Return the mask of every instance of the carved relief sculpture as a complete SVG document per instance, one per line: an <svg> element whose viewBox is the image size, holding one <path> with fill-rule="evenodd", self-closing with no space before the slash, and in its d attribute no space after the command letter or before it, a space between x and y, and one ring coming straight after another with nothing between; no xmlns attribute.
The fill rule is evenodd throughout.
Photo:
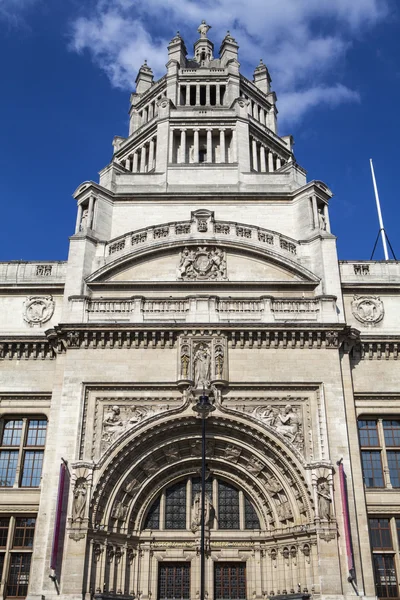
<svg viewBox="0 0 400 600"><path fill-rule="evenodd" d="M210 376L210 365L211 359L210 350L208 345L204 343L200 343L195 349L194 357L193 361L194 365L194 380L195 388L198 389L203 387L208 388L210 384L211 377Z"/></svg>
<svg viewBox="0 0 400 600"><path fill-rule="evenodd" d="M177 270L177 278L183 280L227 280L226 265L226 260L224 251L217 247L205 247L197 247L196 249L185 247L182 252Z"/></svg>
<svg viewBox="0 0 400 600"><path fill-rule="evenodd" d="M55 303L52 296L30 296L24 301L23 318L30 326L38 325L40 326L44 323L50 320L54 313Z"/></svg>
<svg viewBox="0 0 400 600"><path fill-rule="evenodd" d="M304 438L303 427L302 410L300 406L294 406L288 403L286 406L278 405L259 405L255 407L241 406L237 406L233 409L243 411L247 413L273 429L302 452L304 448Z"/></svg>
<svg viewBox="0 0 400 600"><path fill-rule="evenodd" d="M317 486L318 506L318 510L320 519L325 520L331 520L331 499L328 482L324 479L323 479L318 482Z"/></svg>
<svg viewBox="0 0 400 600"><path fill-rule="evenodd" d="M355 318L361 323L369 325L374 325L382 320L384 316L384 308L383 303L379 297L375 296L354 296L352 303L352 311Z"/></svg>
<svg viewBox="0 0 400 600"><path fill-rule="evenodd" d="M191 529L194 534L199 528L201 524L201 493L197 492L194 497L192 508L192 512ZM206 527L210 527L211 524L214 518L214 514L215 512L208 494L205 494L204 523Z"/></svg>
<svg viewBox="0 0 400 600"><path fill-rule="evenodd" d="M72 523L77 522L77 521L82 522L85 514L85 509L87 498L87 486L86 479L80 477L75 484L73 496L72 513Z"/></svg>

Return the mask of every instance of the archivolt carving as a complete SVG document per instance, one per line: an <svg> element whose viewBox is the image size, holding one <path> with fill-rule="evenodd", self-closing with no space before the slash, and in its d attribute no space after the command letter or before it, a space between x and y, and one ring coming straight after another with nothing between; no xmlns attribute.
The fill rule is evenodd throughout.
<svg viewBox="0 0 400 600"><path fill-rule="evenodd" d="M125 527L137 529L148 505L159 489L184 474L197 473L200 467L201 445L197 419L184 417L178 421L164 422L126 442L110 463L103 470L94 493L92 506L94 522L109 527L108 523L125 523ZM259 506L267 527L272 529L292 527L296 523L310 523L312 516L312 498L299 467L282 447L278 447L274 440L268 440L253 428L220 418L210 426L207 454L208 468L215 475L219 474L245 488L248 494ZM148 449L145 456L141 456L144 448ZM124 506L129 506L126 515Z"/></svg>

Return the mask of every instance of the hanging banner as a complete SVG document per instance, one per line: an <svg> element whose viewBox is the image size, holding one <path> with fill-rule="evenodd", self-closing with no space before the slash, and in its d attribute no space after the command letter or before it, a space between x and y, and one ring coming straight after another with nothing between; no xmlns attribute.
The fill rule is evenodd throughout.
<svg viewBox="0 0 400 600"><path fill-rule="evenodd" d="M61 522L62 512L64 493L64 489L66 470L66 466L64 462L60 465L60 467L58 490L56 510L54 531L53 538L50 567L55 572L57 565L58 549L59 543Z"/></svg>
<svg viewBox="0 0 400 600"><path fill-rule="evenodd" d="M342 461L337 463L339 468L339 474L341 494L342 510L343 517L345 538L346 544L346 550L348 565L348 569L351 574L353 574L354 568L353 551L352 553L351 533L349 516L348 503L347 489L346 482L346 478Z"/></svg>

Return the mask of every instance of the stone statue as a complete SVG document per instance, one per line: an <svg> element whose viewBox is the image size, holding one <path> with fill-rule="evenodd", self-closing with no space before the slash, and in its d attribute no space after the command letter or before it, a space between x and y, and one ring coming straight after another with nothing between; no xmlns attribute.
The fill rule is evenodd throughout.
<svg viewBox="0 0 400 600"><path fill-rule="evenodd" d="M322 209L318 209L318 216L319 228L322 230L326 230L326 218L324 214Z"/></svg>
<svg viewBox="0 0 400 600"><path fill-rule="evenodd" d="M80 225L80 231L86 231L86 230L88 227L88 223L89 213L88 209L84 209L82 213L82 215Z"/></svg>
<svg viewBox="0 0 400 600"><path fill-rule="evenodd" d="M222 346L218 345L215 349L215 371L216 377L217 379L222 378L223 373L224 357L224 351Z"/></svg>
<svg viewBox="0 0 400 600"><path fill-rule="evenodd" d="M138 406L134 406L131 408L131 412L130 417L128 423L129 425L133 425L140 422L147 414L148 410L146 408L136 407Z"/></svg>
<svg viewBox="0 0 400 600"><path fill-rule="evenodd" d="M194 365L194 374L195 388L197 389L203 386L208 387L210 380L210 359L211 361L210 351L207 345L203 343L198 345L194 355L193 363Z"/></svg>
<svg viewBox="0 0 400 600"><path fill-rule="evenodd" d="M301 423L299 415L293 410L291 404L286 405L282 412L278 413L276 422L275 427L277 432L288 438L290 442L294 442L298 434Z"/></svg>
<svg viewBox="0 0 400 600"><path fill-rule="evenodd" d="M201 492L197 492L194 497L192 508L192 514L191 529L194 534L201 525ZM205 494L204 521L206 527L210 527L212 520L214 517L214 510L208 494Z"/></svg>
<svg viewBox="0 0 400 600"><path fill-rule="evenodd" d="M197 31L200 33L200 38L205 39L207 38L207 34L211 26L207 25L206 21L204 20L203 19Z"/></svg>
<svg viewBox="0 0 400 600"><path fill-rule="evenodd" d="M189 347L185 344L182 348L181 353L181 375L183 379L188 379L189 375L190 355L189 351Z"/></svg>
<svg viewBox="0 0 400 600"><path fill-rule="evenodd" d="M326 480L321 480L317 486L318 504L319 518L325 520L330 520L331 516L331 499L328 485Z"/></svg>
<svg viewBox="0 0 400 600"><path fill-rule="evenodd" d="M277 494L282 490L282 486L277 479L273 476L269 476L267 480L264 484L265 487L268 492L272 494Z"/></svg>
<svg viewBox="0 0 400 600"><path fill-rule="evenodd" d="M118 502L115 506L112 512L112 518L116 519L120 521L125 521L128 511L128 506L127 506L122 502Z"/></svg>
<svg viewBox="0 0 400 600"><path fill-rule="evenodd" d="M82 479L78 479L75 485L73 496L72 515L72 522L81 521L84 517L85 509L87 498L87 493L86 480Z"/></svg>

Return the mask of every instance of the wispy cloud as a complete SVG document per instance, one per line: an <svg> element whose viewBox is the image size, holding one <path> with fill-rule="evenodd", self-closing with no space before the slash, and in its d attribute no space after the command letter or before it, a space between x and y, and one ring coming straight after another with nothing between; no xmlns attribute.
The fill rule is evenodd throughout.
<svg viewBox="0 0 400 600"><path fill-rule="evenodd" d="M97 65L106 72L113 86L132 90L138 69L146 58L158 77L165 72L166 44L179 27L187 43L195 41L197 25L204 17L213 27L211 36L217 46L228 28L240 43L240 61L247 72L258 63L261 56L270 69L279 98L280 116L287 122L301 118L309 108L321 104L333 107L341 103L360 100L357 92L346 87L339 81L327 82L338 63L344 59L354 39L372 28L388 14L388 0L248 0L245 7L242 0L155 0L95 0L86 14L73 21L70 47L77 52L88 51Z"/></svg>
<svg viewBox="0 0 400 600"><path fill-rule="evenodd" d="M0 20L6 21L12 25L20 25L24 23L23 16L26 9L34 4L38 0L0 0Z"/></svg>

